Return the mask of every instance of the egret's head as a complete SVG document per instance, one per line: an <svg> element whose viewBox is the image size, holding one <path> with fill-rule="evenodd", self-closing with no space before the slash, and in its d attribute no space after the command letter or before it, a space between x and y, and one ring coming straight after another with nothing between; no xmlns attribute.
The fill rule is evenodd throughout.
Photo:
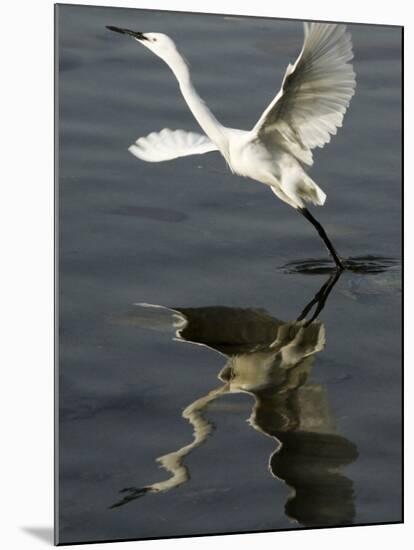
<svg viewBox="0 0 414 550"><path fill-rule="evenodd" d="M112 26L107 26L107 29L116 32L127 35L146 47L160 57L164 59L169 57L168 56L172 53L176 52L176 48L174 42L167 35L160 33L144 33L116 27Z"/></svg>

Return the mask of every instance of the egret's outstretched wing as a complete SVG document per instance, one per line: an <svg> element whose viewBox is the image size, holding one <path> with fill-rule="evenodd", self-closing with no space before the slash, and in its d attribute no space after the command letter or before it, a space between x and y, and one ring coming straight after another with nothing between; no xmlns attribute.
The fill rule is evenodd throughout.
<svg viewBox="0 0 414 550"><path fill-rule="evenodd" d="M129 151L135 156L147 162L158 162L170 160L175 158L197 154L201 154L218 149L206 136L195 133L182 130L171 130L166 128L158 133L154 132L145 137L139 138L134 144L129 147Z"/></svg>
<svg viewBox="0 0 414 550"><path fill-rule="evenodd" d="M301 52L294 65L288 65L280 91L262 115L253 129L253 133L270 148L273 145L279 144L285 147L302 162L311 165L313 162L311 150L315 147L323 147L342 124L343 118L356 86L354 70L350 62L353 57L351 38L344 25L317 23L304 23L304 42Z"/></svg>

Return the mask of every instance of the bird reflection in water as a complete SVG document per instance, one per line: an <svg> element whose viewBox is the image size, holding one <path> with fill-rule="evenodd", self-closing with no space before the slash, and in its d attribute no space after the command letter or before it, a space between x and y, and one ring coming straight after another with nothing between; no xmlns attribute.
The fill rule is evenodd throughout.
<svg viewBox="0 0 414 550"><path fill-rule="evenodd" d="M204 417L205 410L211 402L227 393L244 392L254 396L255 402L248 422L252 428L276 440L278 446L269 458L269 469L272 476L285 482L290 489L285 508L286 515L304 526L352 524L355 512L352 481L342 473L342 468L355 460L358 454L355 445L337 432L327 398L326 387L309 380L315 355L325 347L325 327L317 318L340 275L337 271L326 282L295 321L283 322L271 316L264 310L223 307L161 309L169 313L179 340L204 345L222 354L228 360L218 376L223 384L189 404L181 414L193 426L193 440L185 446L157 459L161 466L172 475L167 479L141 488L131 487L122 490L123 498L110 507L114 508L124 505L149 492L164 492L177 487L189 480L189 472L183 461L186 456L205 441L215 426ZM129 322L145 326L143 318L136 309Z"/></svg>

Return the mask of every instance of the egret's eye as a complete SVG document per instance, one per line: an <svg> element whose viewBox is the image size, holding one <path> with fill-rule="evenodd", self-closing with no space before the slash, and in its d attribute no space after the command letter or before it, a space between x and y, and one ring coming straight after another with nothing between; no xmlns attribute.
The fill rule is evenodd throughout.
<svg viewBox="0 0 414 550"><path fill-rule="evenodd" d="M155 42L158 40L155 38L151 39Z"/></svg>

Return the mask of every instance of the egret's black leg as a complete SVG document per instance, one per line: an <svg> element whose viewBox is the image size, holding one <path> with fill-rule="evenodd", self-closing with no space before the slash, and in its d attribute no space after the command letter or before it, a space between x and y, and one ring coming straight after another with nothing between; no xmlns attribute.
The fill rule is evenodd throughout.
<svg viewBox="0 0 414 550"><path fill-rule="evenodd" d="M299 208L300 213L315 227L318 233L324 242L328 250L333 258L338 269L344 270L344 266L341 260L322 226L313 216L307 208Z"/></svg>

